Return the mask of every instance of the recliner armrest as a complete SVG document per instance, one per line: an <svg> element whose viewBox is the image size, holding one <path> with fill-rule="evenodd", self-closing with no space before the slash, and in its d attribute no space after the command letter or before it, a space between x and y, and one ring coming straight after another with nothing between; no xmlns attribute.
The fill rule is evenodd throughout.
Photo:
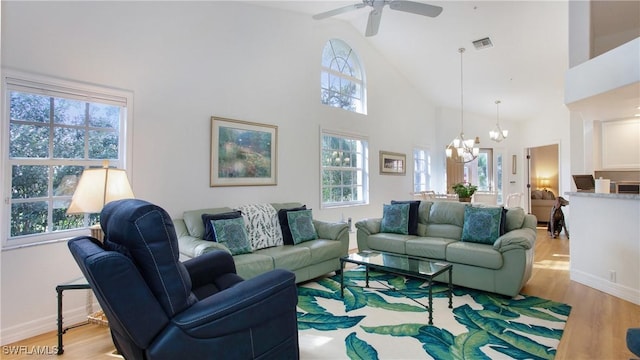
<svg viewBox="0 0 640 360"><path fill-rule="evenodd" d="M197 288L203 285L214 282L217 277L223 274L236 273L236 269L235 264L231 255L225 251L219 250L206 253L202 255L183 262L183 264L189 273L192 283L192 288Z"/></svg>
<svg viewBox="0 0 640 360"><path fill-rule="evenodd" d="M283 313L290 311L295 312L295 307L297 303L297 289L295 283L295 276L292 272L282 269L276 269L242 282L232 287L203 299L172 319L173 323L191 336L202 338L209 338L240 331L254 325L260 324Z"/></svg>

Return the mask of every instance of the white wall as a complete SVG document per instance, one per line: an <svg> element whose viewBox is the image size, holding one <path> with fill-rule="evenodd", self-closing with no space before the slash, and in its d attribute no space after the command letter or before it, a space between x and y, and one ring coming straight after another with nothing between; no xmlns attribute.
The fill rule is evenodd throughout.
<svg viewBox="0 0 640 360"><path fill-rule="evenodd" d="M130 176L136 196L158 204L175 217L190 209L262 202L300 201L312 208L316 218L336 221L350 216L355 220L381 215L381 203L408 197L412 189L411 153L415 145L430 147L434 158L434 177L444 185L444 147L459 131L459 111L438 108L425 99L362 37L361 32L342 22L333 20L313 21L309 16L239 3L220 2L13 2L2 1L2 67L127 90L134 92L133 127L133 153ZM1 252L0 341L4 344L55 329L55 285L81 275L69 254L65 241ZM214 116L278 125L278 185L266 187L209 188L210 117ZM321 127L369 136L370 205L329 210L319 209L319 131ZM368 87L368 116L361 115L323 106L319 103L319 76L321 51L326 41L332 37L342 38L355 49L364 65ZM508 155L521 153L525 146L547 144L550 137L543 127L532 127L530 136L506 120L500 122L510 131L510 138L500 145ZM406 176L379 176L378 150L406 153L409 169ZM69 322L81 320L86 312L85 305L92 302L85 291L70 291L65 296L65 314ZM488 133L495 123L494 119L465 115L466 134L480 136L484 144L489 144ZM542 125L563 122L564 113L556 111L555 115L540 121ZM522 182L520 169L516 178L518 187ZM568 136L564 128L556 137Z"/></svg>

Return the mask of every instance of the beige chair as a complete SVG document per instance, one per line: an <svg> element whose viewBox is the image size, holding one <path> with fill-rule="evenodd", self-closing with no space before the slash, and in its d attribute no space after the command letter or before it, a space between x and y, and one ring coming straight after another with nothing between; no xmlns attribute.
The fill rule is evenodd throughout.
<svg viewBox="0 0 640 360"><path fill-rule="evenodd" d="M523 193L512 193L507 196L507 197L505 201L505 207L509 208L514 207L522 207L522 201Z"/></svg>

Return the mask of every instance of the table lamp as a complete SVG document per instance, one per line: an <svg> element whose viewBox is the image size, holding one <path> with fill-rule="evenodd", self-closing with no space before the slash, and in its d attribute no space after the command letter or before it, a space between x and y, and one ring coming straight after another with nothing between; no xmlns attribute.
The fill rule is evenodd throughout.
<svg viewBox="0 0 640 360"><path fill-rule="evenodd" d="M71 203L67 210L66 214L95 213L99 213L108 202L122 199L135 198L127 177L125 170L113 168L109 168L109 162L104 160L102 168L90 168L84 170L72 197ZM101 241L103 240L103 233L99 223L91 227L91 236Z"/></svg>

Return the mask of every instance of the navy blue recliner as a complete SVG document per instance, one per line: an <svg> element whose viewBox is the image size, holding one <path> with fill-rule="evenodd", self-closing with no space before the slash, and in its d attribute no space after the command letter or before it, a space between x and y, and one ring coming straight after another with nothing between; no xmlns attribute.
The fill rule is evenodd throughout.
<svg viewBox="0 0 640 360"><path fill-rule="evenodd" d="M299 353L296 314L297 294L294 274L285 270L275 270L245 281L237 275L231 255L223 251L211 252L182 263L178 259L179 255L176 235L172 220L162 208L142 200L127 199L112 202L106 205L101 214L101 224L105 235L104 244L90 237L73 238L67 245L92 288L107 318L115 346L124 359L275 359L298 359Z"/></svg>

